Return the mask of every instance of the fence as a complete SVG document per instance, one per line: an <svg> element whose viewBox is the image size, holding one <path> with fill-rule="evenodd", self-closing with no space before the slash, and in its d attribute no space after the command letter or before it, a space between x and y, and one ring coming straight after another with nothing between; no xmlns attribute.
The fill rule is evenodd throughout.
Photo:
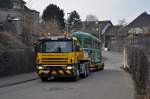
<svg viewBox="0 0 150 99"><path fill-rule="evenodd" d="M127 38L126 40L124 52L124 57L125 61L124 62L124 66L129 68L129 70L133 76L134 80L135 80L135 84L137 93L136 95L136 99L150 99L150 68L149 69L150 63L150 35L142 35L138 36L134 36L130 38Z"/></svg>
<svg viewBox="0 0 150 99"><path fill-rule="evenodd" d="M8 50L0 54L0 77L11 75L18 74L22 73L31 72L35 70L35 61L34 52L30 49L16 49L12 50Z"/></svg>

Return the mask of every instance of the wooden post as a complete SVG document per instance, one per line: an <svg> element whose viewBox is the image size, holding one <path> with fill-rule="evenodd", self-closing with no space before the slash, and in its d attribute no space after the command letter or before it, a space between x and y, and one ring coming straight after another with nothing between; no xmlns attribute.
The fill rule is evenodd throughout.
<svg viewBox="0 0 150 99"><path fill-rule="evenodd" d="M124 65L123 63L124 68L127 68L128 64L127 66L127 49L128 48L124 47L123 56L123 61Z"/></svg>

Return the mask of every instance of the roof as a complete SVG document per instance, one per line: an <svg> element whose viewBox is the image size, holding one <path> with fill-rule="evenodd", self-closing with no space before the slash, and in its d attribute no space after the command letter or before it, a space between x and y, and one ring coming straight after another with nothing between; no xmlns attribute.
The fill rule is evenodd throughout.
<svg viewBox="0 0 150 99"><path fill-rule="evenodd" d="M55 40L53 41L58 40L71 40L73 38L66 38L63 36L50 36L46 37L41 37L40 36L39 41L44 41Z"/></svg>
<svg viewBox="0 0 150 99"><path fill-rule="evenodd" d="M99 39L89 33L84 33L86 32L77 31L79 32L74 32L72 35L80 39L90 39L95 40L99 42L101 42Z"/></svg>
<svg viewBox="0 0 150 99"><path fill-rule="evenodd" d="M82 31L92 33L96 33L98 31L96 30L98 27L98 23L97 25L96 21L82 21Z"/></svg>
<svg viewBox="0 0 150 99"><path fill-rule="evenodd" d="M148 12L144 12L135 19L128 25L126 26L129 28L141 27L150 26L150 14L146 13Z"/></svg>
<svg viewBox="0 0 150 99"><path fill-rule="evenodd" d="M108 23L112 25L112 26L114 25L110 22L112 21L107 20L105 21L83 21L82 24L82 31L87 32L92 34L97 33L100 31L101 31L105 28Z"/></svg>
<svg viewBox="0 0 150 99"><path fill-rule="evenodd" d="M25 4L27 3L23 0L11 0L11 2L19 2Z"/></svg>
<svg viewBox="0 0 150 99"><path fill-rule="evenodd" d="M116 25L118 26L112 26L107 29L106 34L107 35L114 35L119 33L122 28L123 27Z"/></svg>
<svg viewBox="0 0 150 99"><path fill-rule="evenodd" d="M113 26L112 22L108 20L104 21L100 21L98 22L100 30L102 31L108 23L112 25Z"/></svg>
<svg viewBox="0 0 150 99"><path fill-rule="evenodd" d="M24 0L10 0L13 2L19 2L26 3Z"/></svg>

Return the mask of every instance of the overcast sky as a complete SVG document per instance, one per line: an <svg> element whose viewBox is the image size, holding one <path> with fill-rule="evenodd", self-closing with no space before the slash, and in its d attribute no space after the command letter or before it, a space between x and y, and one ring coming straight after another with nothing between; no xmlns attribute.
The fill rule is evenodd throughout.
<svg viewBox="0 0 150 99"><path fill-rule="evenodd" d="M28 3L27 4L28 7L38 11L42 14L43 9L45 9L47 5L48 5L51 3L58 5L61 9L64 9L64 12L67 13L71 12L71 11L75 10L79 13L82 20L85 20L87 14L92 14L98 17L99 20L111 20L113 24L117 24L118 22L118 20L125 18L127 22L129 22L133 20L135 18L140 14L145 11L150 12L150 0L24 0Z"/></svg>

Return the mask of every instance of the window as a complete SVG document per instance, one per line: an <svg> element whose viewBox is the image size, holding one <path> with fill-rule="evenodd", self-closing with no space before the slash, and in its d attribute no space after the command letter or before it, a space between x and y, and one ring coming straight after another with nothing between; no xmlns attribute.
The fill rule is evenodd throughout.
<svg viewBox="0 0 150 99"><path fill-rule="evenodd" d="M72 41L45 41L41 43L40 46L40 52L47 53L61 53L72 52Z"/></svg>
<svg viewBox="0 0 150 99"><path fill-rule="evenodd" d="M92 46L91 40L87 39L84 41L84 46L83 47L87 48L91 48Z"/></svg>

